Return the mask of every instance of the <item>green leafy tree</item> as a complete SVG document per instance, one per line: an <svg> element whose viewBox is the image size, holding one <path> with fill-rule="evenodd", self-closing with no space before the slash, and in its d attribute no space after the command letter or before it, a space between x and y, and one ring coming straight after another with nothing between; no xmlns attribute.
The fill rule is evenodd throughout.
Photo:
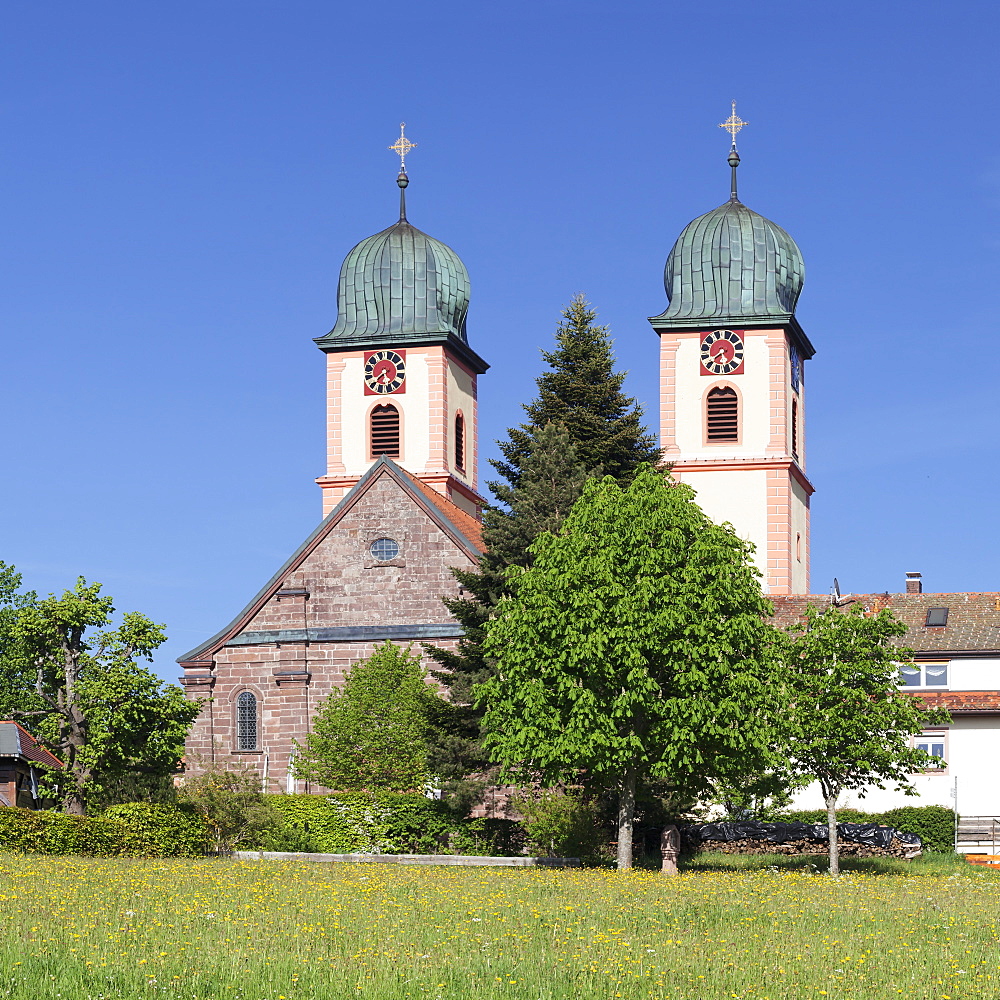
<svg viewBox="0 0 1000 1000"><path fill-rule="evenodd" d="M13 719L16 712L22 712L38 707L32 667L16 638L15 627L19 610L34 604L38 597L32 592L21 592L22 577L13 566L0 561L0 719Z"/></svg>
<svg viewBox="0 0 1000 1000"><path fill-rule="evenodd" d="M537 379L538 397L524 408L530 421L508 430L509 439L500 443L503 460L491 460L501 479L487 483L497 501L483 511L484 550L476 570L454 570L464 594L444 602L464 630L456 651L425 647L440 666L435 672L456 707L450 718L451 755L441 768L453 791L470 772L485 773L489 764L481 746L481 712L474 707L473 689L493 674L492 662L482 653L483 630L499 600L511 591L507 568L531 563L530 545L541 532L555 530L581 492L587 477L609 474L626 484L641 463L658 461L660 453L642 421L642 408L622 391L625 373L615 371L612 345L606 327L595 325L596 314L581 294L574 297L556 331L556 349L542 354L549 368Z"/></svg>
<svg viewBox="0 0 1000 1000"><path fill-rule="evenodd" d="M532 544L533 565L517 573L514 594L501 603L486 630L485 653L495 658L499 672L479 689L485 708L486 746L508 777L572 782L580 773L615 783L618 795L618 865L630 868L637 781L648 778L665 779L678 795L704 791L710 778L751 772L764 760L772 715L777 633L765 620L771 613L750 560L751 548L728 527L715 525L696 507L690 487L673 483L648 465L624 489L612 478L589 482L557 534L544 533Z"/></svg>
<svg viewBox="0 0 1000 1000"><path fill-rule="evenodd" d="M906 627L886 609L870 616L856 603L847 614L831 607L822 612L810 607L787 647L788 678L790 707L787 717L789 738L782 750L794 771L819 782L826 807L829 833L830 873L839 875L839 847L837 833L837 801L842 791L885 787L887 782L895 782L908 794L914 794L911 776L934 764L934 759L912 746L912 737L928 725L949 722L948 712L932 710L898 687L898 664L909 660L912 652L894 645L893 639L906 633Z"/></svg>
<svg viewBox="0 0 1000 1000"><path fill-rule="evenodd" d="M135 774L166 775L176 767L182 753L187 731L201 706L187 699L179 687L163 684L152 672L136 663L137 658L151 659L151 654L166 638L161 628L139 612L124 613L118 628L112 628L113 599L100 593L101 584L88 584L81 576L72 590L28 603L17 609L10 631L13 661L29 666L33 688L23 688L27 706L12 712L66 764L65 773L53 773L49 780L60 785L64 812L83 815L90 797L99 794L104 785ZM19 686L26 677L23 671L15 680Z"/></svg>
<svg viewBox="0 0 1000 1000"><path fill-rule="evenodd" d="M428 686L419 656L388 641L377 647L371 657L356 664L341 688L335 689L315 717L304 746L300 747L294 765L297 776L334 790L407 791L422 788L430 776L428 763L442 698Z"/></svg>

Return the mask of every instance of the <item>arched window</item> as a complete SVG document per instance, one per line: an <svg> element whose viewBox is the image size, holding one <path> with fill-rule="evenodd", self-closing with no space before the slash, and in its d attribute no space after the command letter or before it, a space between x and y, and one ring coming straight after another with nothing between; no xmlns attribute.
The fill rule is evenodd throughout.
<svg viewBox="0 0 1000 1000"><path fill-rule="evenodd" d="M393 404L376 405L372 410L370 416L370 456L373 460L384 454L391 458L398 458L400 454L400 417L399 412Z"/></svg>
<svg viewBox="0 0 1000 1000"><path fill-rule="evenodd" d="M457 413L455 419L455 464L457 469L461 470L465 470L465 424L463 414Z"/></svg>
<svg viewBox="0 0 1000 1000"><path fill-rule="evenodd" d="M248 691L242 691L237 699L236 707L237 751L254 751L258 749L258 734L257 701L255 695Z"/></svg>
<svg viewBox="0 0 1000 1000"><path fill-rule="evenodd" d="M791 410L791 450L794 457L798 457L798 401L793 398Z"/></svg>
<svg viewBox="0 0 1000 1000"><path fill-rule="evenodd" d="M734 388L727 386L717 386L709 391L706 402L706 438L709 443L739 442L739 412L738 395Z"/></svg>

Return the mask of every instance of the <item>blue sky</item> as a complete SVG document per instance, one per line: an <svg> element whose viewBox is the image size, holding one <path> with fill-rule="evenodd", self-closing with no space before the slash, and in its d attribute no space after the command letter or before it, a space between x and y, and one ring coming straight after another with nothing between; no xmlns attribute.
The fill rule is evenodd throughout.
<svg viewBox="0 0 1000 1000"><path fill-rule="evenodd" d="M37 591L62 590L79 574L103 582L122 610L139 609L166 623L171 639L156 660L162 676L177 676L172 659L216 631L251 597L318 521L323 453L323 357L311 341L334 325L338 267L352 245L394 221L396 159L386 150L404 119L418 148L410 157L410 221L458 250L471 272L470 342L494 367L480 382L484 445L518 420L563 304L582 289L612 328L621 365L655 425L657 343L645 318L663 310L662 263L682 226L728 197L724 120L733 97L749 126L741 135L741 200L791 232L806 256L807 278L797 315L818 351L807 370L809 472L813 482L813 591L826 591L835 574L845 591L901 590L904 570L922 570L927 590L999 590L994 499L999 483L996 373L1000 206L994 4L648 3L542 2L344 5L323 0L154 2L8 3L0 43L0 320L3 336L2 396L7 434L0 559L14 563Z"/></svg>

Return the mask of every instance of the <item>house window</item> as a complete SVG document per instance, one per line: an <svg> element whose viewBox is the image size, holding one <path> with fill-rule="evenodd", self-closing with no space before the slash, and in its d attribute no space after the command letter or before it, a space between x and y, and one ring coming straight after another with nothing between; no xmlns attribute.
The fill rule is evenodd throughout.
<svg viewBox="0 0 1000 1000"><path fill-rule="evenodd" d="M948 662L942 663L913 663L902 665L899 670L902 687L948 687Z"/></svg>
<svg viewBox="0 0 1000 1000"><path fill-rule="evenodd" d="M457 413L455 419L455 464L457 469L461 470L465 470L465 426L463 414Z"/></svg>
<svg viewBox="0 0 1000 1000"><path fill-rule="evenodd" d="M734 387L720 386L709 390L706 401L706 410L707 442L712 443L739 442L739 433L738 395Z"/></svg>
<svg viewBox="0 0 1000 1000"><path fill-rule="evenodd" d="M948 615L949 609L946 607L939 607L937 608L929 608L926 615L925 626L946 626L948 621Z"/></svg>
<svg viewBox="0 0 1000 1000"><path fill-rule="evenodd" d="M922 750L938 762L928 766L927 771L938 771L946 768L947 754L947 731L932 731L923 733L913 738L913 744L916 749Z"/></svg>
<svg viewBox="0 0 1000 1000"><path fill-rule="evenodd" d="M242 751L256 751L258 747L257 699L251 692L245 691L238 696L236 708L237 721L237 750Z"/></svg>
<svg viewBox="0 0 1000 1000"><path fill-rule="evenodd" d="M400 417L399 412L393 404L376 405L371 411L370 420L370 458L375 459L382 455L397 459L400 455Z"/></svg>

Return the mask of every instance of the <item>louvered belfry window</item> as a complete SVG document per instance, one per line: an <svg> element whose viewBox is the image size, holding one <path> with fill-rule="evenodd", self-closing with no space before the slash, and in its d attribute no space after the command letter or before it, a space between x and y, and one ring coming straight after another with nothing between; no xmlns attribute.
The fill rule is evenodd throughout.
<svg viewBox="0 0 1000 1000"><path fill-rule="evenodd" d="M793 398L791 410L791 449L793 457L798 457L798 403Z"/></svg>
<svg viewBox="0 0 1000 1000"><path fill-rule="evenodd" d="M462 414L457 414L455 420L455 464L457 469L464 470L465 466L465 426Z"/></svg>
<svg viewBox="0 0 1000 1000"><path fill-rule="evenodd" d="M256 751L258 746L257 699L251 692L245 691L240 693L237 700L237 750L242 751Z"/></svg>
<svg viewBox="0 0 1000 1000"><path fill-rule="evenodd" d="M391 458L398 458L400 454L400 415L396 407L390 404L375 406L371 412L370 423L370 443L371 457L376 458L384 454Z"/></svg>
<svg viewBox="0 0 1000 1000"><path fill-rule="evenodd" d="M709 443L722 442L737 442L739 438L739 426L738 397L735 389L730 387L717 387L710 390L707 397L707 439Z"/></svg>

